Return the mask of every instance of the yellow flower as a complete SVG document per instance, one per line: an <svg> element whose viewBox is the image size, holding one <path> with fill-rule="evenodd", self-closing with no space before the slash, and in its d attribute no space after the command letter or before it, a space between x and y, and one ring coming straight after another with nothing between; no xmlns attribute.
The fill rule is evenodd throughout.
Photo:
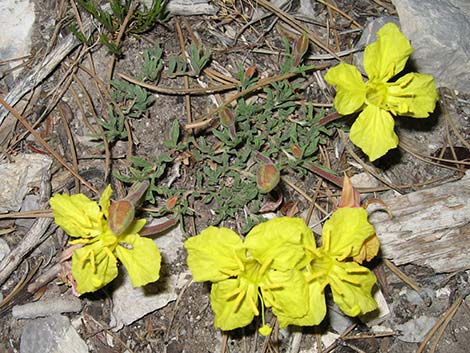
<svg viewBox="0 0 470 353"><path fill-rule="evenodd" d="M286 312L293 317L302 317L306 314L307 306L301 301L308 288L299 268L309 262L304 259L312 259L304 250L304 244L314 245L312 233L302 220L285 217L270 220L254 227L247 236L245 242L232 230L225 228L209 227L196 236L186 240L185 247L188 252L187 262L195 281L213 281L210 298L212 308L215 314L215 326L225 330L230 330L248 325L259 314L258 303L260 297L262 305L272 307L274 314Z"/></svg>
<svg viewBox="0 0 470 353"><path fill-rule="evenodd" d="M98 290L114 279L118 275L117 258L121 261L127 269L133 286L141 286L156 281L159 277L161 258L158 248L151 239L141 237L138 233L145 225L145 219L135 220L130 225L122 234L116 235L110 230L108 222L109 216L110 198L113 190L108 186L103 193L98 203L91 200L82 194L71 195L59 194L52 197L49 202L53 211L55 223L61 227L65 232L76 239L71 241L70 244L84 244L74 251L72 257L72 274L77 283L77 291L81 294Z"/></svg>
<svg viewBox="0 0 470 353"><path fill-rule="evenodd" d="M321 291L327 284L331 288L333 299L343 312L350 316L355 316L369 312L375 309L377 305L371 294L372 288L376 281L374 274L368 269L350 260L359 254L365 241L375 233L373 226L367 221L367 212L361 208L342 207L337 209L329 220L324 224L322 237L323 245L318 249L310 249L315 258L307 268L307 282L316 287L320 285ZM316 306L324 306L324 301Z"/></svg>
<svg viewBox="0 0 470 353"><path fill-rule="evenodd" d="M375 277L371 271L350 260L361 253L364 242L374 234L374 228L367 220L367 212L361 208L344 207L337 210L324 226L323 243L321 248L316 247L312 232L301 218L284 217L271 219L254 227L247 235L244 241L234 232L226 228L209 227L196 236L186 240L185 247L188 252L187 263L196 281L212 281L212 286L210 298L215 317L214 325L224 330L230 330L248 325L262 310L258 310L258 301L263 306L270 307L277 318L281 328L290 325L308 326L320 324L326 314L326 307L324 289L328 284L331 288L334 300L345 313L352 316L368 312L376 308L376 304L371 295L372 288L375 283ZM269 328L264 325L264 317L262 317L263 326L259 329L262 334L269 334Z"/></svg>
<svg viewBox="0 0 470 353"><path fill-rule="evenodd" d="M387 82L403 70L407 61L413 50L408 40L393 23L388 23L377 32L378 40L366 47L364 55L364 68L369 78L368 82L363 82L360 72L355 66L343 63L329 70L325 77L326 82L336 86L335 107L340 114L346 115L363 110L351 127L350 136L352 142L363 150L372 161L382 156L398 145L398 138L394 131L394 120L392 115L402 115L417 118L425 118L434 110L438 97L433 77L429 75L417 73L409 73L393 82Z"/></svg>

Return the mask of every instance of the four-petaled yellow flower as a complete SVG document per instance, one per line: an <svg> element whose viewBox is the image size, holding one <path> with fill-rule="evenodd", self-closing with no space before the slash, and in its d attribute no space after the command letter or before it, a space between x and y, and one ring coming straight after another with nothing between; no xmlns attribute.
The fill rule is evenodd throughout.
<svg viewBox="0 0 470 353"><path fill-rule="evenodd" d="M274 312L280 311L287 312L294 317L305 316L307 308L300 298L307 295L304 278L298 268L309 262L308 255L303 250L305 244L313 245L312 232L301 219L282 217L259 224L250 231L244 242L236 233L227 228L209 227L196 236L186 240L185 247L188 252L187 262L195 281L200 282L209 281L213 282L210 296L212 308L215 314L215 326L225 330L230 330L248 325L260 312L258 308L258 298L263 306L272 307ZM260 330L260 334L268 334L269 330L264 324Z"/></svg>
<svg viewBox="0 0 470 353"><path fill-rule="evenodd" d="M435 107L438 97L433 77L429 75L417 73L409 73L392 82L387 82L403 70L407 61L413 50L408 40L394 23L388 23L377 32L378 40L367 46L364 53L364 69L370 80L363 82L360 72L355 66L343 63L329 70L325 77L326 82L336 86L336 95L333 103L340 114L347 115L362 110L359 116L351 127L350 136L351 141L365 152L372 161L382 156L398 145L398 138L394 131L394 120L391 114L420 118L428 117Z"/></svg>
<svg viewBox="0 0 470 353"><path fill-rule="evenodd" d="M118 274L117 258L121 261L127 269L133 286L141 286L156 281L159 277L161 256L155 243L150 239L142 237L138 234L145 224L145 219L134 220L122 234L116 235L111 231L108 224L110 201L112 190L109 185L104 191L98 203L89 199L83 194L70 195L62 194L57 194L50 199L50 204L53 211L55 223L61 227L67 234L76 239L69 242L71 244L84 244L74 251L72 257L72 274L77 284L76 291L81 294L98 290L113 280Z"/></svg>
<svg viewBox="0 0 470 353"><path fill-rule="evenodd" d="M244 242L236 233L226 228L209 227L196 236L188 239L185 243L188 254L187 262L196 282L212 281L211 303L215 316L215 326L225 330L229 330L248 325L258 313L258 298L263 306L270 307L278 319L280 327L291 325L307 326L320 324L326 314L326 308L324 290L328 284L331 288L334 300L347 315L354 316L372 311L376 308L376 303L371 294L376 278L371 271L355 262L353 258L360 254L366 241L375 235L374 229L367 219L367 211L358 207L345 207L337 209L324 226L322 247L317 248L311 231L302 219L285 217L271 219L254 227L247 235ZM269 328L264 326L259 330L262 334L269 333Z"/></svg>

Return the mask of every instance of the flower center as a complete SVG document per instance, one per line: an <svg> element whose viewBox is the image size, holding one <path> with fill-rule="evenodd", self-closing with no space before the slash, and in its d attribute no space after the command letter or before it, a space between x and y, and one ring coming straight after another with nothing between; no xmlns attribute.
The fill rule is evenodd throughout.
<svg viewBox="0 0 470 353"><path fill-rule="evenodd" d="M368 81L366 85L366 100L367 104L373 105L376 106L381 107L385 101L388 91L387 87L384 83L380 82L372 82Z"/></svg>

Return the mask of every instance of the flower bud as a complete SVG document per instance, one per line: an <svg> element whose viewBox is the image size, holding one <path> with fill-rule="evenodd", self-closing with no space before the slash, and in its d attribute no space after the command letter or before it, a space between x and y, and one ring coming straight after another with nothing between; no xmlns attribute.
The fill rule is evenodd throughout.
<svg viewBox="0 0 470 353"><path fill-rule="evenodd" d="M309 44L309 40L306 33L303 33L296 41L293 51L294 57L294 66L298 66L306 52L307 52Z"/></svg>
<svg viewBox="0 0 470 353"><path fill-rule="evenodd" d="M112 202L109 208L109 218L108 223L111 230L115 235L119 235L123 233L130 225L133 221L135 216L135 210L133 204L127 200L123 199L115 202Z"/></svg>
<svg viewBox="0 0 470 353"><path fill-rule="evenodd" d="M244 79L247 80L251 78L252 78L252 77L256 71L256 65L254 65L250 66L245 72L244 75Z"/></svg>
<svg viewBox="0 0 470 353"><path fill-rule="evenodd" d="M235 121L235 118L233 114L230 109L229 109L225 107L220 111L220 117L222 125L226 126L224 127L229 127L234 125Z"/></svg>
<svg viewBox="0 0 470 353"><path fill-rule="evenodd" d="M264 164L258 169L257 176L257 185L259 190L263 193L268 193L276 187L280 180L280 173L274 164Z"/></svg>

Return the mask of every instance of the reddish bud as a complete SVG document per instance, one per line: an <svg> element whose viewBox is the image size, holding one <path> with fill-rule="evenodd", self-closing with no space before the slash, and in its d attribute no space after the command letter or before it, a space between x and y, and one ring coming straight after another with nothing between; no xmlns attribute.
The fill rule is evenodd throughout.
<svg viewBox="0 0 470 353"><path fill-rule="evenodd" d="M360 195L358 191L354 188L349 177L345 175L343 182L342 194L340 200L338 207L360 207Z"/></svg>
<svg viewBox="0 0 470 353"><path fill-rule="evenodd" d="M244 76L245 80L249 79L253 76L256 71L256 65L253 65L251 66L245 71Z"/></svg>
<svg viewBox="0 0 470 353"><path fill-rule="evenodd" d="M167 200L166 204L169 209L173 209L176 205L176 203L178 199L178 198L176 195Z"/></svg>
<svg viewBox="0 0 470 353"><path fill-rule="evenodd" d="M235 118L233 114L229 109L224 107L220 112L221 123L226 127L228 127L233 126L235 122Z"/></svg>
<svg viewBox="0 0 470 353"><path fill-rule="evenodd" d="M280 173L276 167L272 164L264 164L258 169L257 176L257 185L259 190L263 193L267 193L274 189L280 180Z"/></svg>
<svg viewBox="0 0 470 353"><path fill-rule="evenodd" d="M306 33L304 33L296 40L293 51L294 57L294 64L295 66L299 65L303 57L307 51L308 49L309 44L309 40Z"/></svg>
<svg viewBox="0 0 470 353"><path fill-rule="evenodd" d="M296 158L301 158L302 156L302 152L300 148L295 144L292 144L291 146L291 150L293 154Z"/></svg>
<svg viewBox="0 0 470 353"><path fill-rule="evenodd" d="M119 235L123 233L130 225L133 221L135 216L135 210L133 204L129 201L124 199L114 202L112 202L109 208L109 218L108 223L111 230L114 234Z"/></svg>

